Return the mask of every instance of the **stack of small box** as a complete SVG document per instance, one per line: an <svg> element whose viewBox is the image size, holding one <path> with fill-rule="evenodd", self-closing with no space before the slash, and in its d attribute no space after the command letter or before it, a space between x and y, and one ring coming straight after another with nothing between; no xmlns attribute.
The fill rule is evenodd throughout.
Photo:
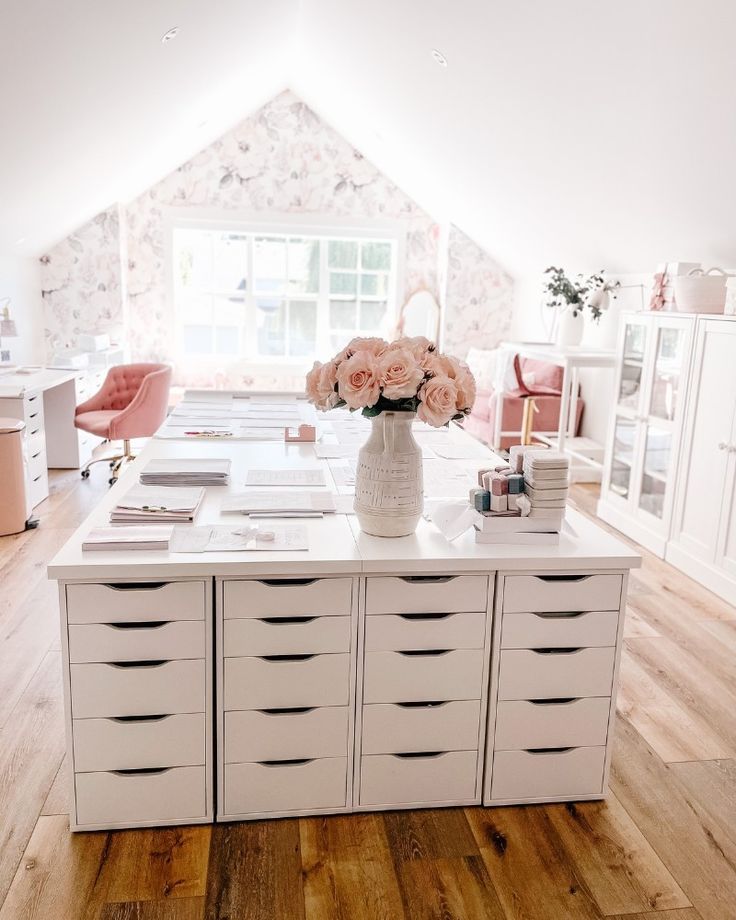
<svg viewBox="0 0 736 920"><path fill-rule="evenodd" d="M509 463L478 471L479 487L470 491L470 503L483 515L476 527L476 541L487 543L557 543L563 522L568 491L569 459L563 454L535 446L516 446L511 448Z"/></svg>

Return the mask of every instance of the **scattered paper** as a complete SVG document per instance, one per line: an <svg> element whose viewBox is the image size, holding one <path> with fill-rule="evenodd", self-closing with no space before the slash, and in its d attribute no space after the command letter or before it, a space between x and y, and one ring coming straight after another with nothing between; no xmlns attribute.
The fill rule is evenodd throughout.
<svg viewBox="0 0 736 920"><path fill-rule="evenodd" d="M298 486L307 487L322 486L326 483L323 469L276 469L249 469L246 478L246 485L267 487L280 486Z"/></svg>
<svg viewBox="0 0 736 920"><path fill-rule="evenodd" d="M176 553L226 552L235 551L306 551L309 547L308 529L303 525L293 525L270 523L259 525L245 524L237 527L219 525L207 526L176 526L169 542L169 552Z"/></svg>

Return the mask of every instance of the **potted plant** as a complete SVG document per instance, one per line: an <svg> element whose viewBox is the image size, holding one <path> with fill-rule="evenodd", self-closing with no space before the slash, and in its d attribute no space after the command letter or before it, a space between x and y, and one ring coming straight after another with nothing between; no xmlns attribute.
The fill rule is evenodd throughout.
<svg viewBox="0 0 736 920"><path fill-rule="evenodd" d="M354 506L362 531L378 536L404 536L414 532L423 511L422 452L411 431L415 416L431 426L440 427L469 414L475 399L475 380L467 365L452 356L442 354L426 337L401 337L390 343L380 338L356 338L327 363L316 362L306 378L306 392L310 401L321 411L346 407L352 412L359 410L372 421L371 435L359 451Z"/></svg>
<svg viewBox="0 0 736 920"><path fill-rule="evenodd" d="M563 347L580 345L584 331L584 310L589 309L594 321L598 322L610 303L610 296L619 286L620 282L611 282L606 278L604 270L586 277L579 273L572 281L562 268L552 266L545 270L546 279L543 288L543 292L545 305L557 310L556 345Z"/></svg>

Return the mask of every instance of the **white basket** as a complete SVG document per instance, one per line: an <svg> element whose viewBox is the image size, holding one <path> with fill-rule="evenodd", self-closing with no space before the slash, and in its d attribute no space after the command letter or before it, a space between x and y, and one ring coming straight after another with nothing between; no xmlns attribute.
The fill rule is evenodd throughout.
<svg viewBox="0 0 736 920"><path fill-rule="evenodd" d="M685 276L678 276L674 278L674 290L676 307L678 312L693 313L720 314L724 313L726 298L726 288L728 276L722 269L715 267L705 272L701 269L695 269Z"/></svg>

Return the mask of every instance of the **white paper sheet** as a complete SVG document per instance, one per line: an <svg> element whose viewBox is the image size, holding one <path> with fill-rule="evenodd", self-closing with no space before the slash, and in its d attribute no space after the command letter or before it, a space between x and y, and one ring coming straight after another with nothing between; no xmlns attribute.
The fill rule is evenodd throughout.
<svg viewBox="0 0 736 920"><path fill-rule="evenodd" d="M308 529L303 525L293 524L280 524L269 522L258 525L245 524L238 526L213 525L204 527L176 526L169 544L169 552L174 553L187 553L249 551L306 551L309 547Z"/></svg>
<svg viewBox="0 0 736 920"><path fill-rule="evenodd" d="M324 471L320 469L277 469L249 469L246 478L246 485L251 486L269 487L280 486L290 486L313 487L326 485Z"/></svg>
<svg viewBox="0 0 736 920"><path fill-rule="evenodd" d="M252 490L247 492L230 495L223 499L220 510L224 513L233 512L245 513L254 512L335 512L335 506L334 495L330 492L298 492L290 490L282 491L262 491Z"/></svg>

